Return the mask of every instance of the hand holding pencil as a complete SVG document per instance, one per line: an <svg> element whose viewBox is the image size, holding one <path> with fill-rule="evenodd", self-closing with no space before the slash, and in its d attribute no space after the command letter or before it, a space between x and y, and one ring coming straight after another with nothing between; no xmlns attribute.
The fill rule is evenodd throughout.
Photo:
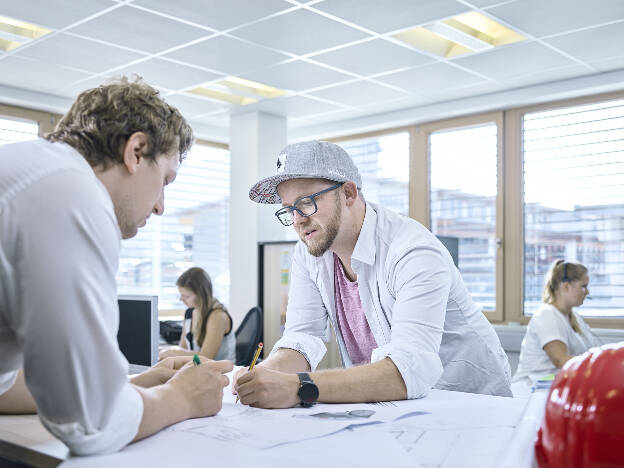
<svg viewBox="0 0 624 468"><path fill-rule="evenodd" d="M251 371L255 365L261 351L263 347L263 343L261 342L260 342L253 357L252 361L247 371ZM238 394L236 398L236 403L238 403L239 399Z"/></svg>

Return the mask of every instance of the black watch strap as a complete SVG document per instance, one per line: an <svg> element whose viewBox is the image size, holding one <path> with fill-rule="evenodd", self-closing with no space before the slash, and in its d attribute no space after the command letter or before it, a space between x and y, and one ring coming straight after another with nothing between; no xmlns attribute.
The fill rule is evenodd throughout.
<svg viewBox="0 0 624 468"><path fill-rule="evenodd" d="M314 383L311 378L309 374L305 372L300 372L302 373L297 373L300 383L300 387L298 391L298 397L299 397L301 406L308 407L313 405L317 401L319 394L318 387Z"/></svg>

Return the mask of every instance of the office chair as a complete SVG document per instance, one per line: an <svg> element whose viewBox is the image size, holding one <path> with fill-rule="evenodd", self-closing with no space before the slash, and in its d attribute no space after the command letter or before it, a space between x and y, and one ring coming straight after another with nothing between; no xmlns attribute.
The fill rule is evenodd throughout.
<svg viewBox="0 0 624 468"><path fill-rule="evenodd" d="M235 332L236 344L236 365L243 366L249 366L262 335L263 327L263 312L260 307L256 306L249 310L239 327Z"/></svg>

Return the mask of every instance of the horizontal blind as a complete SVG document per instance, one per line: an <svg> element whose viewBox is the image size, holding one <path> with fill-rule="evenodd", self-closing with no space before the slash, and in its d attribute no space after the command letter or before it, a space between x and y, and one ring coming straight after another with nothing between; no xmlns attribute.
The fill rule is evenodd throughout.
<svg viewBox="0 0 624 468"><path fill-rule="evenodd" d="M362 178L362 190L365 200L376 203L404 215L408 215L409 197L409 136L407 132L342 142L340 144L352 158L358 169Z"/></svg>
<svg viewBox="0 0 624 468"><path fill-rule="evenodd" d="M430 178L430 207L431 229L434 234L458 238L458 267L474 302L484 310L496 310L496 214L498 152L497 147L497 126L494 122L481 125L433 132L429 138Z"/></svg>
<svg viewBox="0 0 624 468"><path fill-rule="evenodd" d="M38 138L39 127L37 122L27 121L4 117L0 117L0 145L33 140Z"/></svg>
<svg viewBox="0 0 624 468"><path fill-rule="evenodd" d="M524 208L524 314L531 315L541 303L541 297L546 273L555 259L580 262L588 268L590 279L590 296L579 310L585 316L624 317L624 100L619 100L526 114L523 120Z"/></svg>
<svg viewBox="0 0 624 468"><path fill-rule="evenodd" d="M176 282L181 273L193 266L204 268L212 279L214 296L226 305L229 301L229 197L230 159L228 151L195 143L185 162L180 166L176 180L165 188L165 212L163 216L152 216L145 227L134 238L123 241L117 282L120 294L157 294L159 298L159 309L181 309L185 307L179 300Z"/></svg>

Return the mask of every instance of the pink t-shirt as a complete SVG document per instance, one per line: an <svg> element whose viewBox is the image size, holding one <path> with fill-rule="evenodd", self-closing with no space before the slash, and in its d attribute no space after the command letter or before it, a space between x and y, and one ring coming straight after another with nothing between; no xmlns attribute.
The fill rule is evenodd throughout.
<svg viewBox="0 0 624 468"><path fill-rule="evenodd" d="M370 328L361 304L357 282L350 282L338 257L334 253L334 270L335 302L338 326L346 346L350 359L354 365L370 363L372 351L378 347Z"/></svg>

